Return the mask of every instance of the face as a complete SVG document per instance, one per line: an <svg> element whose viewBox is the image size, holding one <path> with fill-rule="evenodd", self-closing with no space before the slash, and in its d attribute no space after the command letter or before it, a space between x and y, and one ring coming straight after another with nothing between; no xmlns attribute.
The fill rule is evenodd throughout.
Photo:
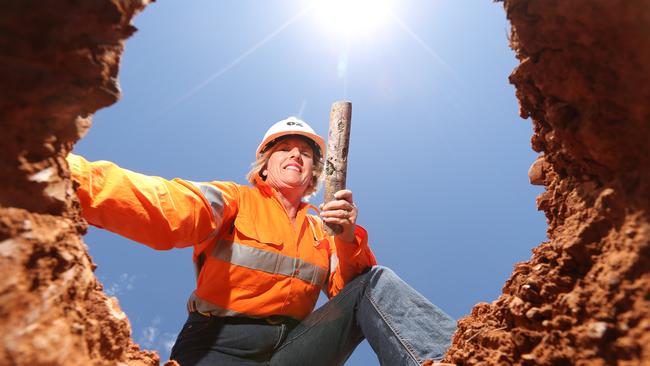
<svg viewBox="0 0 650 366"><path fill-rule="evenodd" d="M262 171L262 175L266 177L266 182L270 185L278 190L294 189L298 190L302 193L309 188L312 181L313 173L313 165L314 153L310 144L303 139L298 137L289 137L282 140L273 148L266 166Z"/></svg>

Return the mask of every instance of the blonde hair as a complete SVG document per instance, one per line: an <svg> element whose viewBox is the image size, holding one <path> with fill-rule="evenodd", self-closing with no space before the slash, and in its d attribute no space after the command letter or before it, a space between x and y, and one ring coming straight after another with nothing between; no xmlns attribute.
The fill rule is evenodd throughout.
<svg viewBox="0 0 650 366"><path fill-rule="evenodd" d="M313 174L310 186L306 190L303 197L308 197L315 194L318 190L320 185L324 167L324 163L319 148L317 148L311 139L298 135L287 135L268 144L269 148L261 153L259 157L251 164L251 168L246 175L246 178L252 185L257 186L260 181L265 181L266 177L261 174L263 169L265 168L272 153L277 149L278 143L282 138L289 137L298 137L302 138L309 143L314 153L313 160Z"/></svg>

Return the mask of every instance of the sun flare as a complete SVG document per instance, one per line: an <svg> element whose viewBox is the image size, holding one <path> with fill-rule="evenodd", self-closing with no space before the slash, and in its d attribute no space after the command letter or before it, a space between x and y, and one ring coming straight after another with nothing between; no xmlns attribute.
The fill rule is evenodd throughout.
<svg viewBox="0 0 650 366"><path fill-rule="evenodd" d="M354 38L368 35L386 23L390 10L391 0L313 0L314 6L313 13L324 28L338 35L348 38Z"/></svg>

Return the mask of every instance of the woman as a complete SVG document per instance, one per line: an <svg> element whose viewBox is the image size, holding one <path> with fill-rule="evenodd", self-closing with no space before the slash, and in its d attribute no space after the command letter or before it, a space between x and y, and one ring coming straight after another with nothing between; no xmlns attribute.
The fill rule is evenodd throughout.
<svg viewBox="0 0 650 366"><path fill-rule="evenodd" d="M188 300L188 318L172 350L171 358L184 365L342 365L359 343L366 337L383 365L418 365L428 359L440 359L448 346L455 327L453 320L411 288L387 268L378 266L369 246L367 232L355 223L358 211L349 190L337 191L334 200L321 206L320 216L306 214L312 206L303 200L316 191L323 169L324 141L304 122L292 117L276 123L267 132L257 150L257 159L247 177L252 186L220 181L199 183L176 179L170 181L128 171L108 162L91 162L72 154L68 158L82 208L82 215L92 224L161 250L193 245L198 285ZM322 222L342 225L342 232L332 237L325 234ZM321 289L331 299L325 306L312 313Z"/></svg>

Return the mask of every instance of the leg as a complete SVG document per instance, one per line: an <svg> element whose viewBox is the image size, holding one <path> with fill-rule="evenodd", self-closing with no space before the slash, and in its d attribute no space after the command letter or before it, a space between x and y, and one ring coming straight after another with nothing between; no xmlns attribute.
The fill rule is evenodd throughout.
<svg viewBox="0 0 650 366"><path fill-rule="evenodd" d="M342 292L307 318L290 333L271 361L271 365L342 365L365 336L376 353L382 365L419 365L426 359L440 359L448 347L455 328L455 321L405 283L393 272L385 267L375 266L369 272L359 276L344 288Z"/></svg>
<svg viewBox="0 0 650 366"><path fill-rule="evenodd" d="M396 275L392 270L377 265L368 274L369 278L367 288L357 311L358 322L370 345L377 354L382 365L420 365L425 359L440 360L450 345L452 336L456 328L455 321L440 309L425 298Z"/></svg>
<svg viewBox="0 0 650 366"><path fill-rule="evenodd" d="M183 327L171 352L170 359L178 361L182 366L210 366L214 365L227 366L254 366L267 365L275 347L280 343L286 333L286 326L282 325L258 324L250 324L243 322L232 323L232 319L213 317L206 317L196 313L192 313Z"/></svg>
<svg viewBox="0 0 650 366"><path fill-rule="evenodd" d="M357 346L364 338L360 328L356 325L355 314L355 307L363 293L367 282L362 274L346 286L340 293L307 317L290 332L287 337L271 359L271 366L300 366L304 365L317 366L331 366L342 365L349 357Z"/></svg>

